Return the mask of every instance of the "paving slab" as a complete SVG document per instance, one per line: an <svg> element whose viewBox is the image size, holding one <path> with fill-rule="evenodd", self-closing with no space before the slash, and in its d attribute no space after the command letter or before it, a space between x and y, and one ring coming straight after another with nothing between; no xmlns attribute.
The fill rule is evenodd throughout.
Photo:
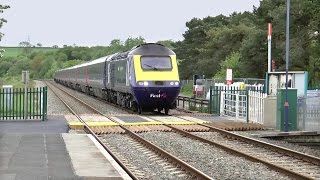
<svg viewBox="0 0 320 180"><path fill-rule="evenodd" d="M0 133L0 180L11 180L58 179L130 179L118 165L115 162L112 158L108 157L106 153L99 145L93 138L91 135L81 134L28 134Z"/></svg>

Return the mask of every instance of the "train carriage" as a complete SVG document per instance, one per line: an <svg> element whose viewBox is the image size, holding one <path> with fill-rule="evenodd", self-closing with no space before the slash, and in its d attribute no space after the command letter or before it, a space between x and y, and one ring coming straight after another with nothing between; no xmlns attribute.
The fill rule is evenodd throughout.
<svg viewBox="0 0 320 180"><path fill-rule="evenodd" d="M81 90L89 94L101 97L109 101L134 110L140 113L143 111L151 111L157 109L159 111L164 110L167 115L170 108L175 108L175 102L180 90L180 84L176 56L174 52L168 48L162 45L153 43L148 43L146 44L142 44L133 48L129 51L118 53L100 58L87 63L63 70L57 71L55 78L56 82L60 82L61 72L66 71L73 72L77 78L77 83Z"/></svg>

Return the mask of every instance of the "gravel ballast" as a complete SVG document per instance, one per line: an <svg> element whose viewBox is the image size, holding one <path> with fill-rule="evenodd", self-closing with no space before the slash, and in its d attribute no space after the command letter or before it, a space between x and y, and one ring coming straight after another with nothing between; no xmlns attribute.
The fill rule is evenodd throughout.
<svg viewBox="0 0 320 180"><path fill-rule="evenodd" d="M140 134L144 137L157 145L193 166L199 170L207 174L215 179L291 179L283 174L281 174L268 168L268 167L260 163L253 162L241 157L238 157L228 153L227 152L216 147L187 138L175 133L168 133L151 132Z"/></svg>

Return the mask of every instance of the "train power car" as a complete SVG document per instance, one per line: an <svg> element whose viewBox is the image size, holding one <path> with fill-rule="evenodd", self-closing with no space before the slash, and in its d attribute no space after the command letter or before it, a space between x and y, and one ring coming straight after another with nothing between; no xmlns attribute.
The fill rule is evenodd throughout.
<svg viewBox="0 0 320 180"><path fill-rule="evenodd" d="M176 56L172 50L160 44L152 43L137 45L129 51L114 54L97 59L90 62L57 71L54 77L55 81L62 84L89 94L100 97L108 101L136 111L140 114L143 111L164 110L165 114L168 114L169 110L175 108L176 99L180 91L180 84Z"/></svg>

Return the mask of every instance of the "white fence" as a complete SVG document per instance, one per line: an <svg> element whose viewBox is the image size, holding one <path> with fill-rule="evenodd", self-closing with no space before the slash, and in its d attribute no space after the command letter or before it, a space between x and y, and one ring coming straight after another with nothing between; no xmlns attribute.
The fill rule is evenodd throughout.
<svg viewBox="0 0 320 180"><path fill-rule="evenodd" d="M220 115L222 116L226 116L235 118L236 120L245 121L249 121L251 122L263 124L264 116L264 101L267 96L267 94L256 91L222 91L220 96L221 100L220 109Z"/></svg>
<svg viewBox="0 0 320 180"><path fill-rule="evenodd" d="M249 99L249 111L248 120L254 122L262 124L264 123L264 102L267 95L266 93L263 93L255 91L249 91L249 95L248 93Z"/></svg>
<svg viewBox="0 0 320 180"><path fill-rule="evenodd" d="M247 103L247 95L242 93L238 91L236 92L228 91L224 92L222 91L221 93L220 115L222 115L230 117L235 117L236 120L242 120L246 121Z"/></svg>

